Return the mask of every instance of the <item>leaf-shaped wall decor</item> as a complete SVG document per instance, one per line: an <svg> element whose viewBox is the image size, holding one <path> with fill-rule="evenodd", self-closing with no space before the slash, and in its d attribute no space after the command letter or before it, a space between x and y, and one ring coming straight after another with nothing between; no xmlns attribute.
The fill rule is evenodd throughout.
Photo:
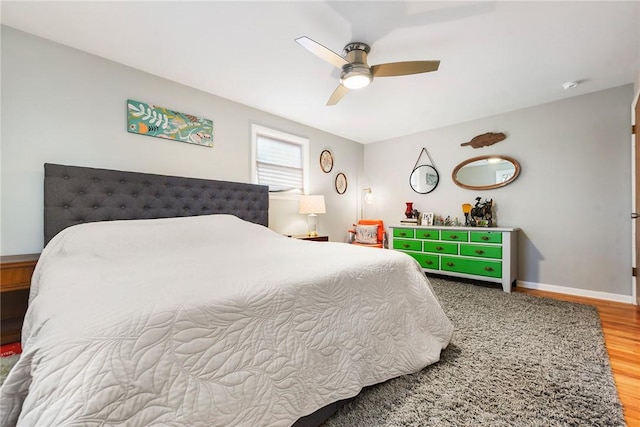
<svg viewBox="0 0 640 427"><path fill-rule="evenodd" d="M469 145L475 148L480 148L492 145L505 139L506 135L501 132L499 133L489 132L484 134L476 136L469 141L461 144L461 146L465 146Z"/></svg>
<svg viewBox="0 0 640 427"><path fill-rule="evenodd" d="M128 120L128 132L167 139L199 145L213 147L213 121L209 119L199 117L189 114L177 112L166 108L131 100L127 100Z"/></svg>

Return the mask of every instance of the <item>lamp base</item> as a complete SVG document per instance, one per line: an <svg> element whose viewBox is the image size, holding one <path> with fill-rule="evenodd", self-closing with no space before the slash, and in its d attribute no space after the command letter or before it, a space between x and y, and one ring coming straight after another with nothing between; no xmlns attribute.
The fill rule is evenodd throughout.
<svg viewBox="0 0 640 427"><path fill-rule="evenodd" d="M309 214L308 217L308 231L307 235L310 237L314 237L318 236L317 229L317 214Z"/></svg>

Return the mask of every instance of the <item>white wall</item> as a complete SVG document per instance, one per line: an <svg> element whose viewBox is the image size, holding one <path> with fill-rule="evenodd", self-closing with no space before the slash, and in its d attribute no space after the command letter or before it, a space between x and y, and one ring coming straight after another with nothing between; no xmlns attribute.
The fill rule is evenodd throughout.
<svg viewBox="0 0 640 427"><path fill-rule="evenodd" d="M250 124L255 123L310 138L310 193L326 195L327 214L319 216L319 232L330 236L331 240L344 241L347 229L357 216L357 182L362 173L363 145L285 119L76 50L2 26L1 41L2 67L1 154L1 255L41 252L43 241L43 167L44 162L244 182L250 182ZM129 98L212 119L214 123L214 147L210 148L127 133L126 102ZM297 201L272 200L270 206L270 228L285 234L304 234L307 228L306 217L297 213ZM330 175L321 172L318 160L321 151L327 147L334 153L335 165ZM334 189L335 173L344 171L350 181L347 194L339 196Z"/></svg>
<svg viewBox="0 0 640 427"><path fill-rule="evenodd" d="M631 210L630 110L633 97L633 85L629 85L430 131L365 146L365 172L376 196L375 204L367 206L367 217L380 217L388 224L399 223L405 208L405 202L412 201L419 211L431 211L441 215L462 218L461 203L473 203L476 196L494 199L498 226L521 227L519 246L520 255L518 280L538 284L551 285L631 296ZM521 163L522 169L518 179L507 187L486 191L471 191L456 186L451 179L452 169L463 160L484 154L501 154L513 157ZM440 183L432 193L425 195L414 193L409 186L409 175L422 148L426 147L440 174ZM507 139L491 146L477 149L459 145L485 132L505 132Z"/></svg>

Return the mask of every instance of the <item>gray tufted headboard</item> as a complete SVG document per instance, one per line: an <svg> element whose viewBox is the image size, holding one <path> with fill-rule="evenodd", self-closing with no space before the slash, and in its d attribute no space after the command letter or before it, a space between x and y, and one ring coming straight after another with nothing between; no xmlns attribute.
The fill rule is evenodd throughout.
<svg viewBox="0 0 640 427"><path fill-rule="evenodd" d="M218 214L232 214L244 220L267 226L269 202L267 186L251 184L110 170L52 164L45 164L44 197L44 241L45 245L60 231L72 225L87 222L133 219L145 219Z"/></svg>

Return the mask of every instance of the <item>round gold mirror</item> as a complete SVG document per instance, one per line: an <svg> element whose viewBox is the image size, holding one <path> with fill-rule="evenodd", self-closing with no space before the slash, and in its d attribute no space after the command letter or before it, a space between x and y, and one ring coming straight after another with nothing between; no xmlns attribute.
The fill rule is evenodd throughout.
<svg viewBox="0 0 640 427"><path fill-rule="evenodd" d="M455 167L452 173L452 178L455 184L465 189L478 190L485 190L498 188L509 184L517 178L520 172L520 164L514 159L508 156L496 155L487 155L468 159L462 162Z"/></svg>

